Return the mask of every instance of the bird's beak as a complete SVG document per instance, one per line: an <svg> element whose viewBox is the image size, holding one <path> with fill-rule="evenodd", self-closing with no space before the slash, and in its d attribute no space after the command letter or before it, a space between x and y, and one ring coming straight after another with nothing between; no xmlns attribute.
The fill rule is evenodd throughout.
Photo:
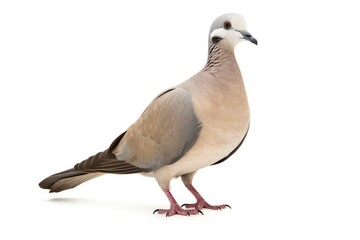
<svg viewBox="0 0 360 240"><path fill-rule="evenodd" d="M240 30L242 31L238 31L243 37L243 39L247 40L256 45L258 44L257 40L248 32L245 30Z"/></svg>

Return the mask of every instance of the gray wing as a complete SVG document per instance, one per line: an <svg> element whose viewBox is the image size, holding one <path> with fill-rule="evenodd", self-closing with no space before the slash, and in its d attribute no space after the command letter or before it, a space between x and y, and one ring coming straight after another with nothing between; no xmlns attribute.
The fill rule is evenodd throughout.
<svg viewBox="0 0 360 240"><path fill-rule="evenodd" d="M195 142L201 128L201 124L196 117L193 106L191 95L187 90L180 88L175 88L167 91L158 96L148 107L141 116L127 131L113 152L118 160L125 161L139 168L146 169L156 170L165 165L172 164L181 158L192 146Z"/></svg>

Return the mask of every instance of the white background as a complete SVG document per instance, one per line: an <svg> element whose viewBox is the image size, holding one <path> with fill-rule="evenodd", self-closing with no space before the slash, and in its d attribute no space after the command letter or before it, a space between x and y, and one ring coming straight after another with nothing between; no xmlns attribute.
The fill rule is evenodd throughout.
<svg viewBox="0 0 360 240"><path fill-rule="evenodd" d="M161 239L219 239L360 239L360 147L360 132L359 15L356 1L225 1L126 1L0 1L0 98L1 200L0 209L0 239L118 239L147 237ZM37 186L38 182L48 175L70 168L76 163L99 151L103 150L139 116L153 97L163 90L183 81L201 69L206 59L208 30L214 18L226 12L238 12L246 17L249 31L260 41L258 46L247 43L240 44L236 51L247 89L251 108L251 127L245 143L233 157L221 165L205 168L196 175L194 183L209 202L230 204L233 208L217 212L204 210L204 216L166 218L152 213L153 209L168 207L167 199L153 179L137 175L125 176L104 176L63 193L51 194ZM172 182L173 193L180 203L194 201L178 179Z"/></svg>

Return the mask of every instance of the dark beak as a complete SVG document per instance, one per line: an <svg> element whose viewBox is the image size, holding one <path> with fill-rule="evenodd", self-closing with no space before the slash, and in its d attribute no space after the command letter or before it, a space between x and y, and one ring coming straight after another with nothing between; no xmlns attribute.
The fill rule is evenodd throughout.
<svg viewBox="0 0 360 240"><path fill-rule="evenodd" d="M242 31L238 31L243 35L243 39L247 40L256 45L258 44L257 40L248 32L244 30L240 30Z"/></svg>

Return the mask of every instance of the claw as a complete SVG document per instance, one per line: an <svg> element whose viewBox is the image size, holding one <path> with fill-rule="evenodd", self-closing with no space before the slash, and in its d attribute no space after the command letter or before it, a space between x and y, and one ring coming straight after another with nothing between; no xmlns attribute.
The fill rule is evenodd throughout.
<svg viewBox="0 0 360 240"><path fill-rule="evenodd" d="M232 209L231 206L226 204L225 206L231 209Z"/></svg>
<svg viewBox="0 0 360 240"><path fill-rule="evenodd" d="M204 215L202 211L198 210L197 210L200 214Z"/></svg>
<svg viewBox="0 0 360 240"><path fill-rule="evenodd" d="M157 209L153 211L153 215L154 214L160 210L158 209Z"/></svg>
<svg viewBox="0 0 360 240"><path fill-rule="evenodd" d="M181 207L183 207L187 204L182 204Z"/></svg>

